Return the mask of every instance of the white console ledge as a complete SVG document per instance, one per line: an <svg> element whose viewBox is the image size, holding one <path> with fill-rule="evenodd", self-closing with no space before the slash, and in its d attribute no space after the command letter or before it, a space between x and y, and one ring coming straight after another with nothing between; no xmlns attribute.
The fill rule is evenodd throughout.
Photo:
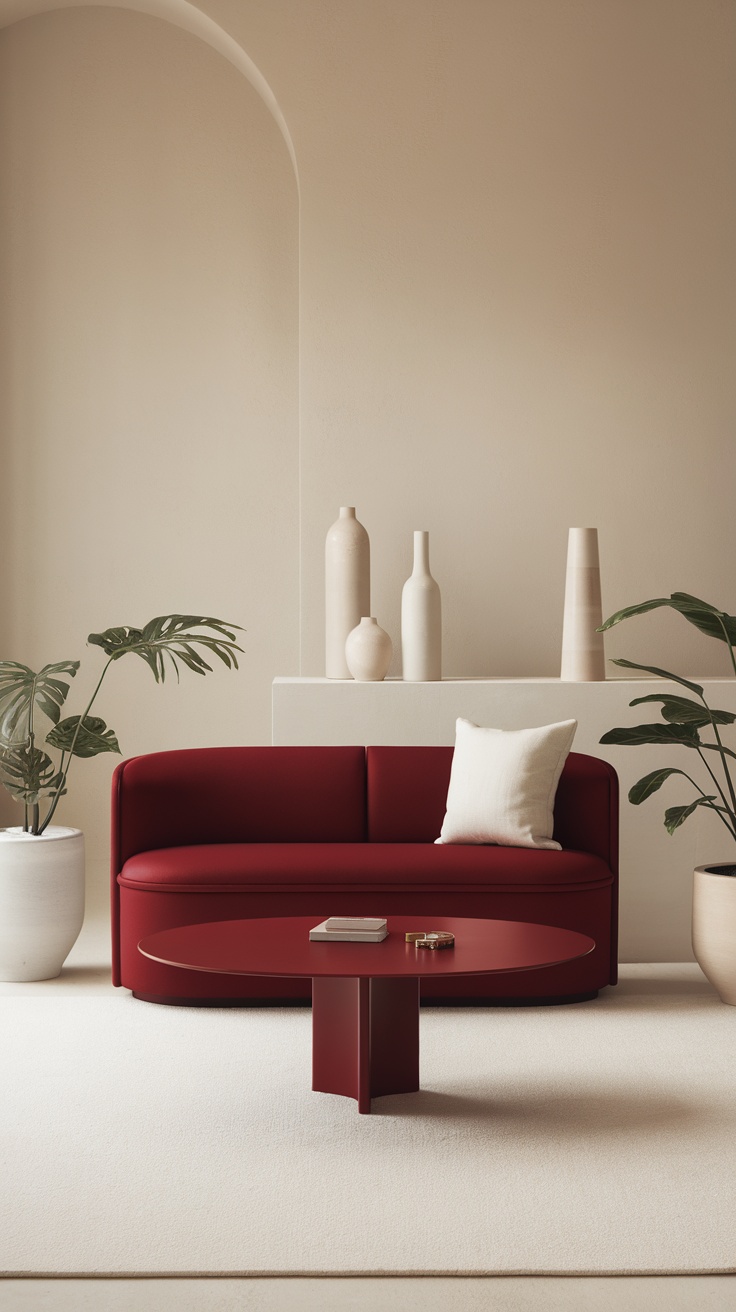
<svg viewBox="0 0 736 1312"><path fill-rule="evenodd" d="M572 749L611 761L620 777L620 855L621 859L620 960L641 962L691 960L690 927L692 870L695 865L735 858L736 852L719 820L709 812L696 813L670 838L663 826L665 807L693 801L694 791L685 779L675 776L640 807L632 807L626 796L634 781L659 766L676 766L693 775L707 791L708 776L696 753L683 747L601 747L600 737L613 726L662 721L656 703L630 708L632 699L652 692L688 692L667 681L652 679L614 679L591 683L573 683L554 678L487 679L447 679L432 683L408 683L392 678L380 683L285 677L273 681L272 742L277 745L405 744L412 745L454 744L456 717L462 716L478 724L505 729L528 727L574 718L579 722ZM736 680L693 677L711 706L736 712ZM726 727L723 740L733 748L732 736Z"/></svg>

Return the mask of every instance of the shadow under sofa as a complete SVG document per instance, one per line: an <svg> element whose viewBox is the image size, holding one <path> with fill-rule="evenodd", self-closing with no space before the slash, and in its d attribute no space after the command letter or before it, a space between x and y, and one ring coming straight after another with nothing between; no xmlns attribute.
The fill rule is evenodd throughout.
<svg viewBox="0 0 736 1312"><path fill-rule="evenodd" d="M453 748L440 746L248 747L171 750L121 762L113 776L111 873L113 981L146 1001L184 1005L235 1005L310 1002L311 981L208 973L167 966L144 957L136 946L146 935L181 925L231 919L313 915L316 922L330 915L416 915L418 928L431 927L432 917L449 916L533 921L580 931L595 938L596 949L586 957L546 969L446 979L424 1001L496 1004L579 1001L617 980L618 872L618 782L614 768L598 758L570 752L559 781L554 810L557 851L481 845L435 845L444 817Z"/></svg>

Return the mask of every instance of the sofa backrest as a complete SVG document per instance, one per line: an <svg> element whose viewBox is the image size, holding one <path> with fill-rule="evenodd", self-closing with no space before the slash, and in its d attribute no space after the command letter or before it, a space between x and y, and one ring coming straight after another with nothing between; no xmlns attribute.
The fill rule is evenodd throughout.
<svg viewBox="0 0 736 1312"><path fill-rule="evenodd" d="M366 749L368 792L368 837L373 842L433 842L439 835L444 817L454 746L370 746Z"/></svg>
<svg viewBox="0 0 736 1312"><path fill-rule="evenodd" d="M368 837L373 842L432 842L438 837L443 821L454 748L450 746L372 746L367 748L368 818ZM559 781L554 808L554 836L563 847L587 852L602 857L613 871L617 871L618 851L618 786L616 773L608 763L597 758L570 752Z"/></svg>
<svg viewBox="0 0 736 1312"><path fill-rule="evenodd" d="M113 869L138 852L174 846L224 842L358 842L366 840L366 780L364 747L280 747L268 746L194 749L156 753L127 760L117 768L113 782Z"/></svg>
<svg viewBox="0 0 736 1312"><path fill-rule="evenodd" d="M219 842L434 842L443 822L453 751L452 746L286 747L265 746L197 749L157 753L126 760L116 770L113 781L112 862L114 876L130 856L146 850ZM601 856L615 873L618 856L618 782L612 766L597 758L570 752L559 782L554 809L554 836L564 847Z"/></svg>

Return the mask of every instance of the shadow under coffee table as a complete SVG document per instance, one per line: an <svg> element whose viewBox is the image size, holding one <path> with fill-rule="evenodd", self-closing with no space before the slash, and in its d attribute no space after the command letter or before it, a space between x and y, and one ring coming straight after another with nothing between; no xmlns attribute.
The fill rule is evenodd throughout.
<svg viewBox="0 0 736 1312"><path fill-rule="evenodd" d="M428 977L495 973L549 967L589 954L595 947L594 939L575 931L526 922L459 918L431 918L388 916L388 936L381 944L310 942L308 935L320 917L304 917L240 920L188 925L150 935L138 944L141 954L168 965L212 973L312 978L313 1090L356 1098L359 1112L370 1112L371 1097L419 1090L419 981ZM452 931L456 946L445 950L418 949L404 941L405 932L426 929Z"/></svg>

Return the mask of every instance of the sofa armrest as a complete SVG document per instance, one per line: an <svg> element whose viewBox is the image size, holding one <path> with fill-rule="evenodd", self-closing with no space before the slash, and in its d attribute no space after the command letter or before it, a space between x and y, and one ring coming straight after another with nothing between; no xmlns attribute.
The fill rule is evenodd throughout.
<svg viewBox="0 0 736 1312"><path fill-rule="evenodd" d="M595 757L578 753L569 753L559 782L554 807L554 837L565 848L583 851L602 857L617 878L618 870L619 800L618 778L614 768L607 762Z"/></svg>

